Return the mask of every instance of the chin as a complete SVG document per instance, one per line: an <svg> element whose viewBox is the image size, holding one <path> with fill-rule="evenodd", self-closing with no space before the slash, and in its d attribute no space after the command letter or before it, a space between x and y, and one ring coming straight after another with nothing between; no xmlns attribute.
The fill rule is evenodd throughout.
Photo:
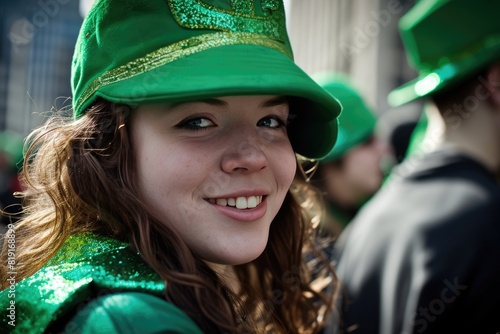
<svg viewBox="0 0 500 334"><path fill-rule="evenodd" d="M252 249L240 250L242 251L232 253L229 257L219 259L218 263L222 263L228 265L240 265L252 262L260 256L263 252L265 248L265 244L264 247L258 248L253 247Z"/></svg>

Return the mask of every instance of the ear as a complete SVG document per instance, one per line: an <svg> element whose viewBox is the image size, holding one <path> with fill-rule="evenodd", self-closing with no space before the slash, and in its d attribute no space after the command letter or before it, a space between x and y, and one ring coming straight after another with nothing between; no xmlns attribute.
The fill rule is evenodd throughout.
<svg viewBox="0 0 500 334"><path fill-rule="evenodd" d="M486 81L485 83L489 92L491 92L490 100L492 104L493 104L495 108L500 110L500 61L494 63L488 68L487 72Z"/></svg>

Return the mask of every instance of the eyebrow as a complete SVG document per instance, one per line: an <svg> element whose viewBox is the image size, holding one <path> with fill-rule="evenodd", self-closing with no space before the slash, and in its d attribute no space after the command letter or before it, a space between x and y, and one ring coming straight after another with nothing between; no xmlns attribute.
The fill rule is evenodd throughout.
<svg viewBox="0 0 500 334"><path fill-rule="evenodd" d="M227 106L227 103L225 101L215 98L209 98L207 99L202 99L194 101L184 102L173 103L170 107L176 107L183 104L192 103L204 103L215 106ZM267 100L260 104L260 107L271 107L286 104L289 102L289 98L285 96L278 96Z"/></svg>
<svg viewBox="0 0 500 334"><path fill-rule="evenodd" d="M289 103L289 98L285 96L278 96L268 100L261 104L262 107L271 107Z"/></svg>

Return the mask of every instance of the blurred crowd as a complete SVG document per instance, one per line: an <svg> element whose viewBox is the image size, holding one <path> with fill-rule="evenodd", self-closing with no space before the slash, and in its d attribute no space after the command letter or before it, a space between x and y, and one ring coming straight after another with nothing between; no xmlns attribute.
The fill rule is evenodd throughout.
<svg viewBox="0 0 500 334"><path fill-rule="evenodd" d="M500 267L497 263L500 253L500 109L500 1L422 0L414 3L398 21L398 30L406 57L415 74L413 79L400 85L384 96L394 110L411 103L419 103L422 107L417 119L394 123L387 129L383 123L386 110L378 110L347 72L332 69L310 74L311 79L332 99L332 107L338 101L343 108L336 120L336 143L328 152L308 161L313 165L305 182L320 195L322 212L317 227L317 239L328 243L326 257L337 278L326 291L336 290L333 316L327 321L322 333L386 334L419 333L452 333L456 332L494 334L500 332ZM24 141L28 134L3 129L0 134L0 222L3 232L8 224L14 224L23 218L21 193L24 189L21 170L25 162ZM175 129L209 123L208 128L215 127L210 120L201 118L176 125ZM125 239L119 228L111 224L103 235ZM163 269L182 265L149 261L148 266ZM214 280L220 273L215 269L206 276L205 266L195 273ZM126 127L129 115L127 110L123 121L115 131L116 136ZM110 218L98 215L88 218L88 225ZM238 293L228 294L220 299L229 305ZM93 112L99 108L90 103L82 109ZM181 285L179 276L169 273L168 277ZM49 251L52 255L62 247L62 243ZM101 144L90 140L83 147ZM174 292L171 300L181 300ZM35 269L44 268L40 260ZM204 320L197 319L196 325L204 324ZM90 199L91 206L102 209ZM231 100L217 103L231 105ZM202 316L216 316L208 311ZM107 97L107 91L97 97ZM331 134L320 133L326 139ZM135 247L143 240L138 237ZM155 250L148 254L154 259ZM75 118L83 116L75 111Z"/></svg>

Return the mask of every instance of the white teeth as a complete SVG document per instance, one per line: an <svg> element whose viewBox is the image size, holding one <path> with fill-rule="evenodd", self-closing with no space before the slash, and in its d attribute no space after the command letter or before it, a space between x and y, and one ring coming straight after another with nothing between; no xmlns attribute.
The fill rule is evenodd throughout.
<svg viewBox="0 0 500 334"><path fill-rule="evenodd" d="M244 197L239 197L237 198L236 199L236 208L241 209L246 209L248 207L247 204L247 199Z"/></svg>
<svg viewBox="0 0 500 334"><path fill-rule="evenodd" d="M238 209L245 209L254 208L258 206L262 202L263 196L251 196L247 197L227 198L208 199L210 203L215 204L222 206L228 206L235 207Z"/></svg>
<svg viewBox="0 0 500 334"><path fill-rule="evenodd" d="M224 198L220 198L216 200L216 204L218 205L225 206L228 204L228 200Z"/></svg>
<svg viewBox="0 0 500 334"><path fill-rule="evenodd" d="M255 208L257 205L257 198L254 196L250 196L252 197L248 197L247 202L247 207L250 208Z"/></svg>

